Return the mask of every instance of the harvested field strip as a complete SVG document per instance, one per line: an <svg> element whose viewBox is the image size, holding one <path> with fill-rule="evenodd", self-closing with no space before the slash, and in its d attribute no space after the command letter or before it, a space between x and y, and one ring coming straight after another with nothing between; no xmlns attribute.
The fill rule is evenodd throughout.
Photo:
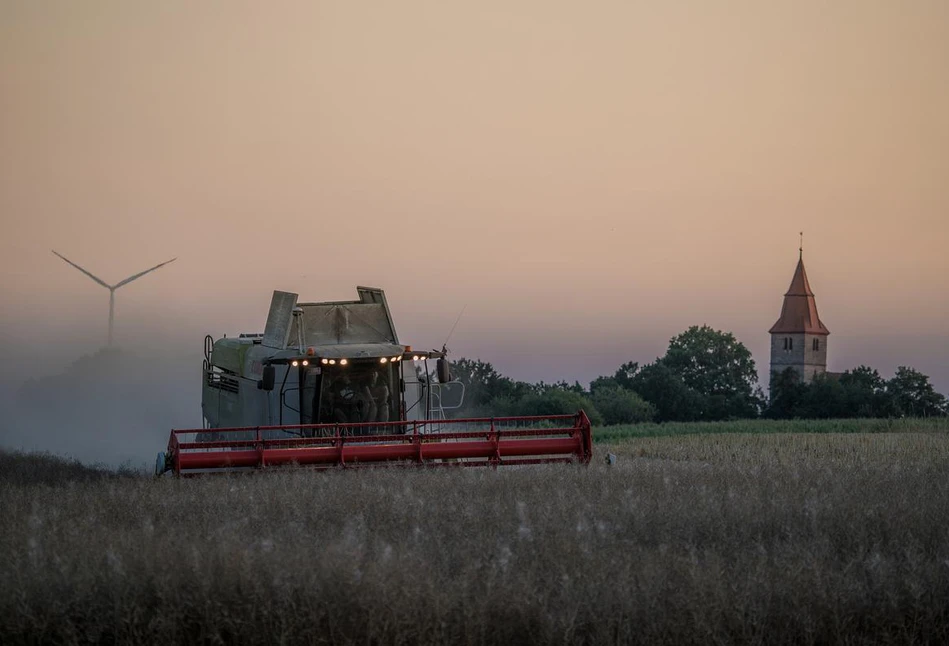
<svg viewBox="0 0 949 646"><path fill-rule="evenodd" d="M813 434L809 433L692 435L638 438L602 447L621 457L694 461L723 466L741 464L748 464L760 467L790 467L819 463L829 468L839 464L856 468L863 466L873 469L883 468L888 461L894 469L918 469L926 465L949 463L949 433L934 433L903 432L898 434L883 433Z"/></svg>
<svg viewBox="0 0 949 646"><path fill-rule="evenodd" d="M928 418L805 420L778 420L756 419L710 422L673 422L607 426L594 429L594 441L598 443L611 443L633 438L672 436L699 434L756 433L766 434L789 433L889 433L912 432L949 432L949 417Z"/></svg>
<svg viewBox="0 0 949 646"><path fill-rule="evenodd" d="M0 643L71 643L90 640L171 644L200 642L283 643L706 643L710 642L823 643L834 641L945 642L949 637L949 449L945 435L929 432L863 435L722 435L645 438L610 448L620 453L619 464L498 470L295 473L193 480L115 479L52 485L5 484L0 501Z"/></svg>

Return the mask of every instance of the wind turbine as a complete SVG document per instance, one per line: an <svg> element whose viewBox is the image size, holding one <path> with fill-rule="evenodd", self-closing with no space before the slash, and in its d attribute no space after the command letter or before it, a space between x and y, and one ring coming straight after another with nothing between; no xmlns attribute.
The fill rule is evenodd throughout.
<svg viewBox="0 0 949 646"><path fill-rule="evenodd" d="M133 275L119 282L114 285L110 285L80 266L66 258L54 250L50 250L57 256L86 275L100 285L108 289L110 293L109 316L108 339L108 345L111 346L113 341L113 328L115 296L115 290L155 270L176 260L178 258L173 258L148 269Z"/></svg>

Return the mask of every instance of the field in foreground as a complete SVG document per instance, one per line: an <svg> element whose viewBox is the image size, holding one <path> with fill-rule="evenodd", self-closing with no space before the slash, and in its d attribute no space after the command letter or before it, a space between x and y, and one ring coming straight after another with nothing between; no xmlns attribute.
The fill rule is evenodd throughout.
<svg viewBox="0 0 949 646"><path fill-rule="evenodd" d="M157 643L227 642L260 643L695 643L947 642L949 633L949 434L908 432L867 434L729 434L642 438L606 447L620 457L615 466L467 471L385 471L318 474L300 472L199 480L120 478L38 484L7 480L0 496L0 643L107 641Z"/></svg>

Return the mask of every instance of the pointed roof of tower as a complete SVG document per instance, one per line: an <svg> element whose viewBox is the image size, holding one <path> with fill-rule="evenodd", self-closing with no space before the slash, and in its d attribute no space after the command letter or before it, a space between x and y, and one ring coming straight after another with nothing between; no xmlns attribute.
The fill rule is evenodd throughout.
<svg viewBox="0 0 949 646"><path fill-rule="evenodd" d="M801 255L788 291L785 295L780 318L768 332L772 334L804 333L822 335L830 335L829 331L819 318L814 294L811 290Z"/></svg>

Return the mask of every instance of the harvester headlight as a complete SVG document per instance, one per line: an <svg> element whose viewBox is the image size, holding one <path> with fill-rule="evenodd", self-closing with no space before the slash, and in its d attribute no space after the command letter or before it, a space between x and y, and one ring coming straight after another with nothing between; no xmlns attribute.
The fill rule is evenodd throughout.
<svg viewBox="0 0 949 646"><path fill-rule="evenodd" d="M309 365L309 364L308 360L303 360L301 363L304 367Z"/></svg>
<svg viewBox="0 0 949 646"><path fill-rule="evenodd" d="M336 363L335 359L330 359L329 362L330 365L335 365Z"/></svg>
<svg viewBox="0 0 949 646"><path fill-rule="evenodd" d="M399 360L400 360L401 357L400 357L396 356L398 357L393 357L391 361L395 362Z"/></svg>
<svg viewBox="0 0 949 646"><path fill-rule="evenodd" d="M344 358L342 359L340 359L339 364L342 365L346 365L348 364L348 360Z"/></svg>
<svg viewBox="0 0 949 646"><path fill-rule="evenodd" d="M299 364L300 363L296 360L293 360L291 365L294 367L297 367Z"/></svg>
<svg viewBox="0 0 949 646"><path fill-rule="evenodd" d="M414 355L413 357L413 361L419 361L420 357L418 355Z"/></svg>
<svg viewBox="0 0 949 646"><path fill-rule="evenodd" d="M381 359L380 357L380 363L387 363L388 359L386 357L382 357Z"/></svg>
<svg viewBox="0 0 949 646"><path fill-rule="evenodd" d="M329 360L325 358L324 357L321 361L321 363L325 365L329 363Z"/></svg>

